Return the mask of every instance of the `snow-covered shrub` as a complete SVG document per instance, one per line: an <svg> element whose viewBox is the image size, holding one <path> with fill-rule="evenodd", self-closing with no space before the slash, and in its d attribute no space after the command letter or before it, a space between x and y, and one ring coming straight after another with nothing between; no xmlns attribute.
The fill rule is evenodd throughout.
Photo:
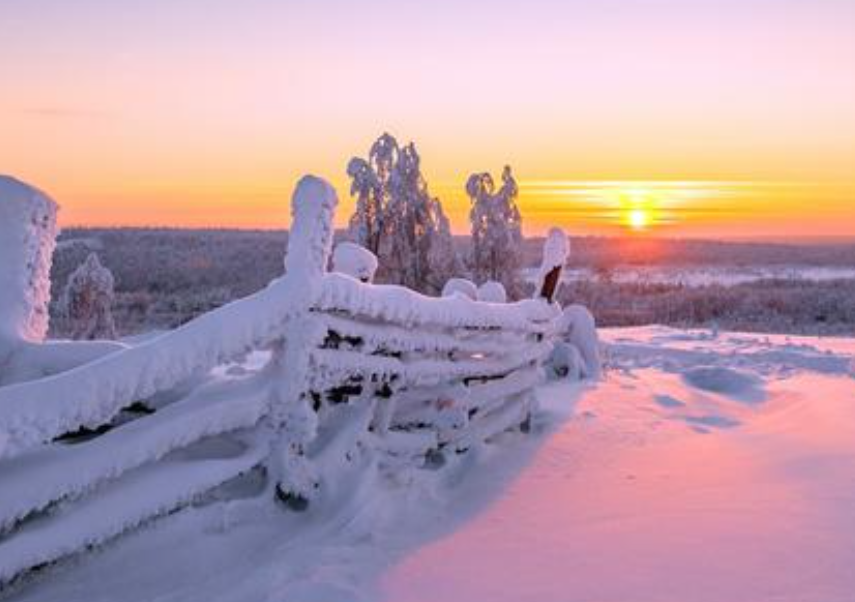
<svg viewBox="0 0 855 602"><path fill-rule="evenodd" d="M355 158L350 161L347 172L352 181L351 194L356 197L356 210L350 220L349 238L384 260L378 275L380 280L403 285L424 292L437 292L448 277L457 272L458 262L449 225L439 200L431 195L421 170L420 157L413 142L401 147L391 135L385 133L371 147L368 159Z"/></svg>
<svg viewBox="0 0 855 602"><path fill-rule="evenodd" d="M349 242L343 242L336 245L333 255L333 270L353 277L363 282L372 283L378 267L378 261L376 256L369 250L359 245Z"/></svg>
<svg viewBox="0 0 855 602"><path fill-rule="evenodd" d="M500 282L492 281L488 281L477 288L477 299L480 301L495 303L505 303L507 300L507 294L504 286Z"/></svg>
<svg viewBox="0 0 855 602"><path fill-rule="evenodd" d="M507 165L502 172L502 186L496 192L492 176L488 173L471 174L466 185L466 190L471 200L470 220L472 236L471 267L476 280L494 280L502 283L513 296L519 295L520 286L519 271L522 252L522 243L521 216L516 203L519 189L510 169Z"/></svg>
<svg viewBox="0 0 855 602"><path fill-rule="evenodd" d="M117 338L112 313L112 306L115 299L113 274L101 263L96 253L90 253L86 260L71 274L65 288L63 299L64 314L69 322L72 338L80 340L111 339Z"/></svg>
<svg viewBox="0 0 855 602"><path fill-rule="evenodd" d="M577 347L569 343L562 341L557 341L553 349L547 364L547 371L548 375L555 379L561 379L578 380L584 377L586 368L585 363Z"/></svg>
<svg viewBox="0 0 855 602"><path fill-rule="evenodd" d="M589 378L599 378L601 374L601 361L599 340L594 317L588 309L581 305L572 305L564 309L559 325L559 332L564 341L578 350L582 363L581 367L582 375Z"/></svg>
<svg viewBox="0 0 855 602"><path fill-rule="evenodd" d="M57 231L56 221L57 205L41 191L13 178L0 175L0 355L8 347L21 340L36 342L43 340L48 328L48 308L50 297L50 269Z"/></svg>
<svg viewBox="0 0 855 602"><path fill-rule="evenodd" d="M450 278L445 284L440 295L443 297L449 297L456 294L459 294L474 300L478 298L478 289L474 283L464 278Z"/></svg>

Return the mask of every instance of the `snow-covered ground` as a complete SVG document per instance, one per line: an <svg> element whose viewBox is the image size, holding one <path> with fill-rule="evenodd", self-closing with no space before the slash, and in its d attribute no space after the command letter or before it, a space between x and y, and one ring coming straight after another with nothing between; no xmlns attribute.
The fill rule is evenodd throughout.
<svg viewBox="0 0 855 602"><path fill-rule="evenodd" d="M393 481L377 472L370 462L330 480L336 486L306 513L295 513L253 502L253 483L246 483L225 502L212 502L162 519L97 551L60 564L10 592L11 599L34 601L258 601L520 602L686 602L843 602L855 597L855 401L855 340L733 334L646 327L600 331L606 346L607 372L599 385L549 384L538 391L543 408L532 434L506 434L502 441L459 456L440 470L417 470Z"/></svg>

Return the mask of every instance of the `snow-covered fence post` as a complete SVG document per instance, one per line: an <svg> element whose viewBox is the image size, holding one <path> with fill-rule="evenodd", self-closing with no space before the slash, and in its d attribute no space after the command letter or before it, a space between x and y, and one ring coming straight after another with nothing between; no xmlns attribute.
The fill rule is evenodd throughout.
<svg viewBox="0 0 855 602"><path fill-rule="evenodd" d="M307 499L317 482L305 457L305 448L316 434L317 416L312 406L308 380L311 367L310 349L322 342L325 332L323 325L309 313L320 294L333 240L333 218L337 200L336 192L326 181L312 176L304 176L298 184L292 199L292 220L285 263L285 282L295 307L287 327L287 335L276 347L272 364L279 377L272 393L270 418L275 437L269 469L279 497L287 501L303 503Z"/></svg>
<svg viewBox="0 0 855 602"><path fill-rule="evenodd" d="M50 298L50 269L57 231L56 222L57 204L44 193L11 177L0 175L0 368L21 341L39 342L43 340L48 328L48 305Z"/></svg>
<svg viewBox="0 0 855 602"><path fill-rule="evenodd" d="M544 243L542 263L539 272L535 293L535 297L545 299L551 303L554 299L561 281L562 271L569 255L570 247L569 241L564 231L557 228L551 228Z"/></svg>

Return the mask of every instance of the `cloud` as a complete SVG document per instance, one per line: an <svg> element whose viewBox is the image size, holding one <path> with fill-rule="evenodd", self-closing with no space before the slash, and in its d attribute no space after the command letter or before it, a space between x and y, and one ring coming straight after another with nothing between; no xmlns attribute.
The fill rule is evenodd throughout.
<svg viewBox="0 0 855 602"><path fill-rule="evenodd" d="M18 109L17 113L33 117L47 119L99 119L111 117L113 114L107 110L65 106L31 106Z"/></svg>

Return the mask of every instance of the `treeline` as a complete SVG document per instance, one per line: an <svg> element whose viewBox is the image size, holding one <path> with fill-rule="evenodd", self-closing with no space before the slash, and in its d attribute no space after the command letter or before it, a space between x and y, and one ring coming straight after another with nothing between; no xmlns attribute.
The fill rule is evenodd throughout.
<svg viewBox="0 0 855 602"><path fill-rule="evenodd" d="M855 280L810 281L800 280L762 280L730 286L718 284L693 287L676 284L625 283L605 282L596 279L568 284L561 289L561 303L582 303L590 309L601 326L628 326L660 324L682 327L704 327L738 331L820 335L855 336Z"/></svg>
<svg viewBox="0 0 855 602"><path fill-rule="evenodd" d="M52 323L55 335L63 335L58 304L69 276L86 258L90 250L96 250L115 278L116 297L113 312L119 333L125 335L153 328L171 328L233 299L250 294L281 274L287 232L275 231L129 229L67 229L60 237L61 246L54 259ZM618 326L657 323L685 326L710 326L716 322L723 329L794 333L855 335L855 281L816 282L769 280L731 286L715 285L696 287L662 284L609 282L594 278L564 286L561 302L581 302L590 307L602 326ZM695 248L695 265L773 265L781 246L667 241L671 249ZM573 238L572 265L595 265L600 250L619 241L602 239ZM836 257L832 247L785 247L795 259L787 263L807 265L809 258ZM541 241L529 237L523 244L523 265L534 266L540 259ZM454 237L462 257L468 253L468 237Z"/></svg>

